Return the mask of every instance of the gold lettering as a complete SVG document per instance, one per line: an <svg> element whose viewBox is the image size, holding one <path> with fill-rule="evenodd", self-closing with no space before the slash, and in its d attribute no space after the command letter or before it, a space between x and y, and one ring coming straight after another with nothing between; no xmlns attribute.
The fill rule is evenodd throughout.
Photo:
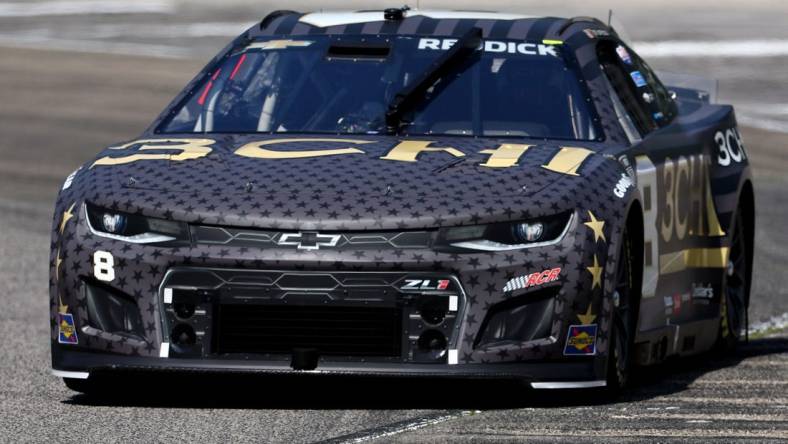
<svg viewBox="0 0 788 444"><path fill-rule="evenodd" d="M177 150L181 152L177 154L155 153L141 153L120 157L113 157L109 156L101 158L95 161L91 167L98 165L117 165L130 163L142 160L161 160L180 161L196 159L207 156L212 150L211 146L216 142L211 139L142 139L122 145L108 148L111 150L127 150L133 146L140 145L137 151L165 150Z"/></svg>
<svg viewBox="0 0 788 444"><path fill-rule="evenodd" d="M346 139L314 139L306 138L304 139L277 139L253 142L247 144L237 149L234 154L245 157L268 159L286 159L305 158L351 154L364 154L362 150L350 147L345 148L297 151L277 151L261 148L264 146L294 143L319 142L330 143L345 143L361 145L375 142L369 141Z"/></svg>
<svg viewBox="0 0 788 444"><path fill-rule="evenodd" d="M455 157L465 157L464 153L454 148L448 147L428 147L433 142L429 141L423 141L410 140L406 141L402 141L389 151L387 155L380 158L386 160L392 160L406 162L416 162L419 154L423 152L445 152L450 154Z"/></svg>
<svg viewBox="0 0 788 444"><path fill-rule="evenodd" d="M675 168L674 162L670 159L666 159L663 169L663 184L665 196L664 212L662 216L661 233L664 241L668 242L672 239L675 216Z"/></svg>
<svg viewBox="0 0 788 444"><path fill-rule="evenodd" d="M682 241L686 236L689 217L689 210L685 208L686 211L681 211L685 205L679 205L687 202L680 197L691 195L691 190L686 189L690 184L690 172L688 163L686 157L680 156L677 162L676 176L674 197L675 227L677 239Z"/></svg>
<svg viewBox="0 0 788 444"><path fill-rule="evenodd" d="M486 149L481 151L482 154L490 154L490 156L485 163L480 164L480 166L491 168L506 168L516 166L519 159L532 145L516 144L502 144L496 149Z"/></svg>
<svg viewBox="0 0 788 444"><path fill-rule="evenodd" d="M705 231L703 221L703 200L705 193L707 179L705 171L705 162L703 156L689 156L690 170L689 209L690 216L688 234L691 236L705 236Z"/></svg>
<svg viewBox="0 0 788 444"><path fill-rule="evenodd" d="M555 172L574 176L578 176L577 172L583 163L594 151L584 148L562 147L560 151L550 160L548 164L541 166L544 168Z"/></svg>
<svg viewBox="0 0 788 444"><path fill-rule="evenodd" d="M706 204L706 211L708 226L708 235L711 237L721 237L726 235L720 224L717 214L713 197L711 191L711 187L707 184L705 196Z"/></svg>

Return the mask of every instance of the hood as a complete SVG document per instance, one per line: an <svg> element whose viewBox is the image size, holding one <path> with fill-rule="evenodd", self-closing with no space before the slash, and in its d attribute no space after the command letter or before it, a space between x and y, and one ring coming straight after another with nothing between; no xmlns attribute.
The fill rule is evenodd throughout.
<svg viewBox="0 0 788 444"><path fill-rule="evenodd" d="M208 135L185 151L176 147L184 145L183 139L198 140L196 134L145 139L107 149L85 168L83 180L92 183L85 198L99 204L155 216L163 214L181 220L227 225L305 229L362 229L419 228L516 219L546 211L546 201L555 210L558 193L547 192L582 186L597 165L609 161L599 154L602 144L572 142L569 147L556 142L437 137L398 138L394 137L302 136L285 137ZM564 198L559 202L562 210L574 203ZM173 149L160 149L164 145L171 145Z"/></svg>

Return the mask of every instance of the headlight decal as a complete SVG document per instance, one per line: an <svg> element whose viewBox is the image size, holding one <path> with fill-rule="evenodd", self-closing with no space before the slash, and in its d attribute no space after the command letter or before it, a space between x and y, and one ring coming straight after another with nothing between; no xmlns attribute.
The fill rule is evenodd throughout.
<svg viewBox="0 0 788 444"><path fill-rule="evenodd" d="M567 212L555 216L520 222L491 224L492 225L455 227L445 229L440 232L438 243L452 247L480 251L508 251L547 246L561 242L572 224L575 217L574 212Z"/></svg>
<svg viewBox="0 0 788 444"><path fill-rule="evenodd" d="M135 214L101 208L86 203L84 207L86 224L91 233L98 236L132 243L143 244L164 243L178 241L189 241L188 226L184 223L148 217Z"/></svg>

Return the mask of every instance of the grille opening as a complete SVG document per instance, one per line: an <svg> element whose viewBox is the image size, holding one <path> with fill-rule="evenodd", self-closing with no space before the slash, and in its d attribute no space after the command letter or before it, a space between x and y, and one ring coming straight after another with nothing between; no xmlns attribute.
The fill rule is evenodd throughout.
<svg viewBox="0 0 788 444"><path fill-rule="evenodd" d="M507 300L494 305L488 313L483 323L475 342L475 348L479 348L502 344L523 342L546 338L550 336L554 302L557 289L544 289Z"/></svg>
<svg viewBox="0 0 788 444"><path fill-rule="evenodd" d="M83 288L87 299L88 325L99 330L110 333L142 340L146 336L139 308L133 299L105 285L94 282L83 281Z"/></svg>
<svg viewBox="0 0 788 444"><path fill-rule="evenodd" d="M402 322L401 310L391 307L351 307L329 306L224 304L217 307L214 352L218 354L240 353L245 354L290 354L295 349L315 349L319 355L401 357L402 340L401 336Z"/></svg>

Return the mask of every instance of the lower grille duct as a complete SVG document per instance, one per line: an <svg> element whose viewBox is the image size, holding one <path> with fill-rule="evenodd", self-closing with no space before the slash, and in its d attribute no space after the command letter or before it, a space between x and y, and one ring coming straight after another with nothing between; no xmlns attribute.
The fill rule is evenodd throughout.
<svg viewBox="0 0 788 444"><path fill-rule="evenodd" d="M316 349L319 355L397 357L401 355L402 341L401 337L402 321L401 310L393 307L272 305L222 304L217 309L214 353L222 354L238 353L245 354L290 354L294 349L301 348Z"/></svg>

